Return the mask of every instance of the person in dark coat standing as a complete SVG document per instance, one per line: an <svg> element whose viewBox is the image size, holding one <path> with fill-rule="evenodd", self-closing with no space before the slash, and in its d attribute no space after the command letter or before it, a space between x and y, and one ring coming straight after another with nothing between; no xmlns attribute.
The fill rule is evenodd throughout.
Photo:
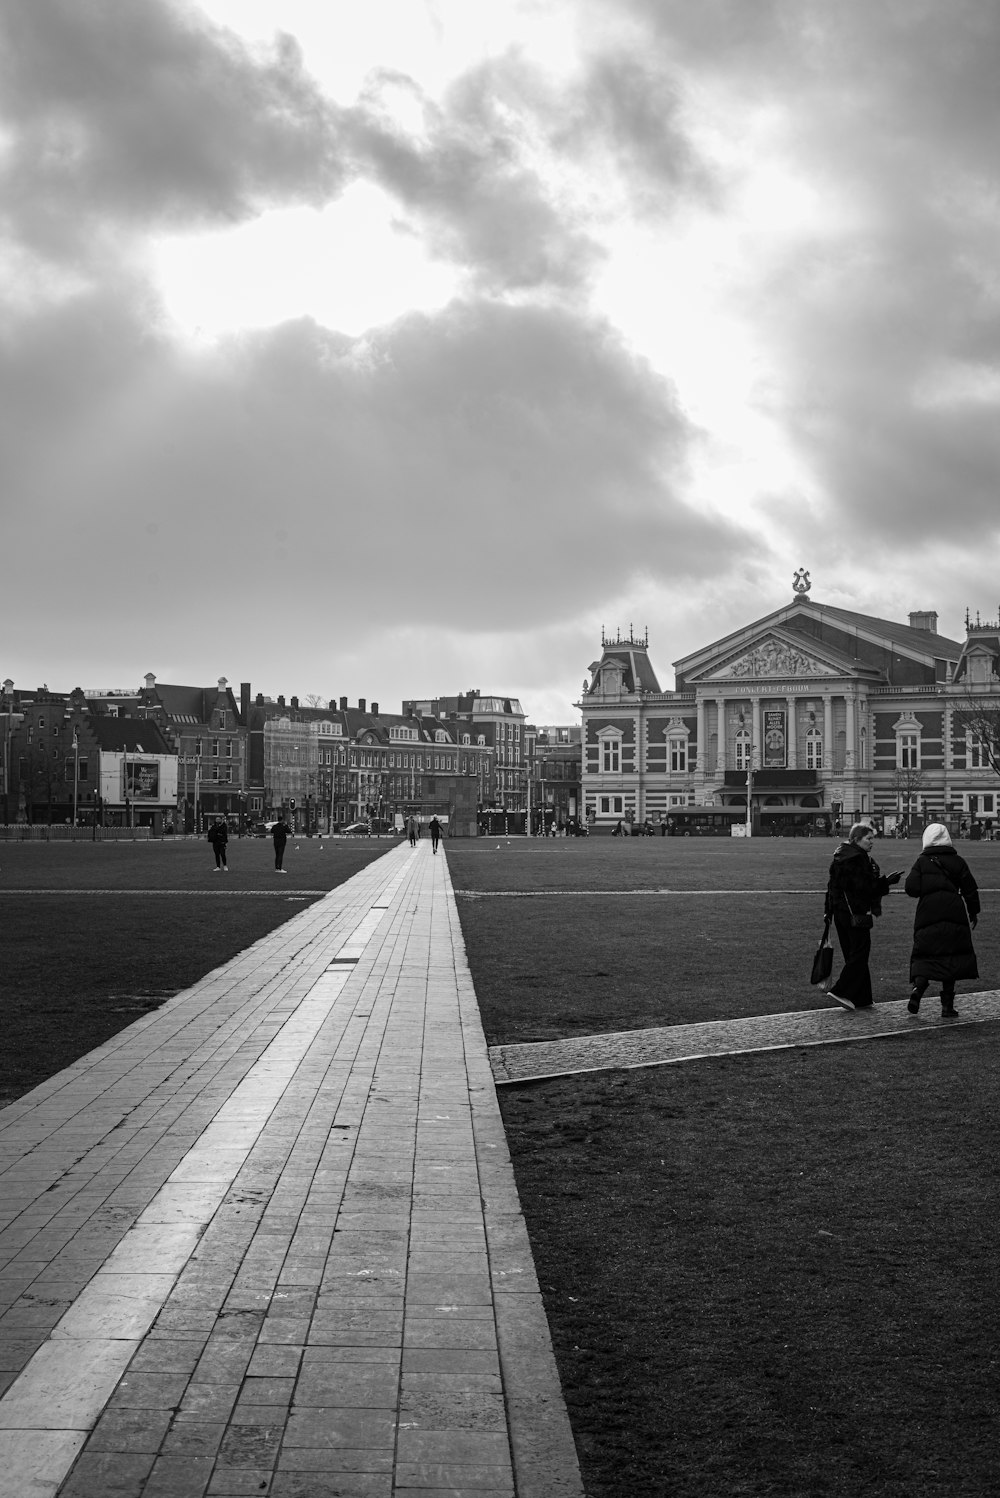
<svg viewBox="0 0 1000 1498"><path fill-rule="evenodd" d="M955 983L960 979L976 979L979 975L972 937L981 907L977 884L966 862L954 848L948 829L941 823L931 823L924 829L921 852L905 880L905 894L917 899L910 967L911 992L907 1008L912 1015L918 1012L921 999L931 981L941 981L942 1017L955 1017Z"/></svg>
<svg viewBox="0 0 1000 1498"><path fill-rule="evenodd" d="M275 824L272 830L272 837L275 855L275 870L283 873L288 872L283 869L283 858L289 830L283 820L279 819Z"/></svg>
<svg viewBox="0 0 1000 1498"><path fill-rule="evenodd" d="M417 840L417 825L415 816L411 815L408 821L407 827L410 846L415 848Z"/></svg>
<svg viewBox="0 0 1000 1498"><path fill-rule="evenodd" d="M437 817L433 817L429 825L431 836L433 853L437 854L441 831L441 826Z"/></svg>
<svg viewBox="0 0 1000 1498"><path fill-rule="evenodd" d="M227 853L226 848L228 840L228 830L225 822L220 819L216 819L209 831L207 837L213 847L216 862L214 871L218 872L220 868L228 873Z"/></svg>
<svg viewBox="0 0 1000 1498"><path fill-rule="evenodd" d="M850 829L848 840L836 848L831 865L826 895L825 914L833 918L844 959L844 967L827 994L848 1010L866 1008L873 1004L870 969L871 931L874 919L881 916L883 898L902 877L902 871L883 876L871 853L875 838L874 828L864 823L855 823Z"/></svg>

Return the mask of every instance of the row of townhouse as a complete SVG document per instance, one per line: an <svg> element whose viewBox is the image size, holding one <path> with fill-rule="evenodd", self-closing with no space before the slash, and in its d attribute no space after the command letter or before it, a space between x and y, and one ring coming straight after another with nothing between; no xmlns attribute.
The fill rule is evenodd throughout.
<svg viewBox="0 0 1000 1498"><path fill-rule="evenodd" d="M250 683L242 683L238 698L223 676L212 689L159 683L151 672L138 690L52 692L46 687L26 692L5 681L0 704L3 757L0 786L3 821L81 822L94 826L148 826L153 832L202 830L218 816L239 829L282 814L301 831L328 831L360 819L444 816L475 830L477 815L516 804L508 747L521 736L522 715L516 700L496 698L439 699L435 713L409 702L400 714L382 714L376 702L349 707L346 697L321 705L252 694Z"/></svg>
<svg viewBox="0 0 1000 1498"><path fill-rule="evenodd" d="M964 642L940 635L936 611L915 610L905 624L817 602L809 596L808 575L799 573L792 602L675 662L676 689L662 691L649 656L647 636L603 637L601 658L592 663L580 701L583 724L583 802L590 823L609 827L621 820L700 830L745 820L753 831L827 831L858 816L873 817L887 831L902 830L938 818L978 836L1000 825L1000 623L967 618Z"/></svg>

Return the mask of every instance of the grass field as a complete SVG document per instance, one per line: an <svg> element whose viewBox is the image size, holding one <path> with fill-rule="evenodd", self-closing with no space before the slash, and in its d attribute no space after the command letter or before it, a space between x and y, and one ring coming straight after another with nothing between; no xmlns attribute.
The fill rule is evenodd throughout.
<svg viewBox="0 0 1000 1498"><path fill-rule="evenodd" d="M705 1060L647 1070L607 1072L500 1090L501 1105L589 1498L856 1498L979 1498L1000 1488L997 1222L1000 1209L998 1027L990 1025L899 1040ZM830 1005L807 981L831 847L805 841L594 843L449 847L450 867L483 1015L492 1043ZM875 930L875 1001L905 997L913 903L894 894ZM984 911L975 935L982 979L963 990L998 987L1000 848L963 847L983 890ZM918 847L901 841L875 849L884 871L910 867Z"/></svg>
<svg viewBox="0 0 1000 1498"><path fill-rule="evenodd" d="M501 1091L503 1113L589 1498L979 1498L1000 1488L1000 1305L996 1223L1000 1218L1000 1027L988 1024L875 1043L784 1051L561 1079ZM831 848L830 843L596 839L445 845L484 1019L491 1043L827 1006L807 982ZM208 844L0 845L0 908L5 936L0 1002L11 1096L33 1085L294 913L395 843L289 843L286 878L275 875L268 842L232 843L230 875L214 875ZM875 1000L904 998L913 903L894 894L874 935ZM997 986L1000 846L962 846L985 893L976 940L982 979L959 990ZM908 868L918 846L880 842L882 868Z"/></svg>
<svg viewBox="0 0 1000 1498"><path fill-rule="evenodd" d="M206 841L182 840L144 843L0 843L0 919L4 933L0 983L0 1105L18 1097L256 941L394 845L390 839L288 840L284 862L289 874L277 875L270 840L246 839L229 843L230 874L214 873L214 854Z"/></svg>

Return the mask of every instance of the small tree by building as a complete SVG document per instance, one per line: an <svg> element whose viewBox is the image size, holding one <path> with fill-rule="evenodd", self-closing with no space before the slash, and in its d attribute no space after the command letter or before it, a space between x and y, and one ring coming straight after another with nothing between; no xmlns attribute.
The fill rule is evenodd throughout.
<svg viewBox="0 0 1000 1498"><path fill-rule="evenodd" d="M893 783L896 791L900 814L905 822L909 822L919 811L919 795L925 784L924 772L915 767L903 767L896 770L893 775Z"/></svg>

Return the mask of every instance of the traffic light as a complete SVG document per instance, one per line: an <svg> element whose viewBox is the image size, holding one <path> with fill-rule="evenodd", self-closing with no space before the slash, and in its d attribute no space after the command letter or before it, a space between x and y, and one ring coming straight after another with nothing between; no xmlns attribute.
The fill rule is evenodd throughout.
<svg viewBox="0 0 1000 1498"><path fill-rule="evenodd" d="M290 809L294 810L296 805L295 797L291 797L289 803Z"/></svg>

